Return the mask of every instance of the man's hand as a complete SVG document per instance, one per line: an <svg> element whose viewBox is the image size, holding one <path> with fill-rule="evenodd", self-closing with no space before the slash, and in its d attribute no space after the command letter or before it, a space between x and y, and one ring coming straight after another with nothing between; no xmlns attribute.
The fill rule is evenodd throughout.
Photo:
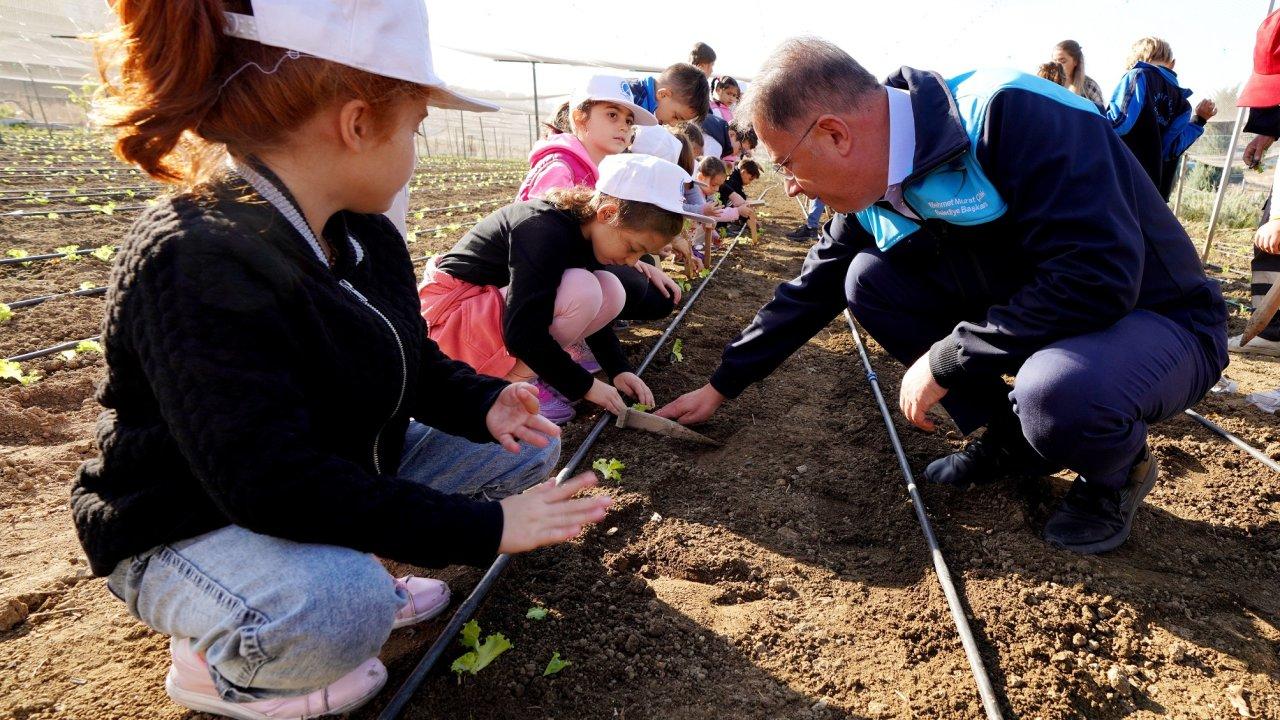
<svg viewBox="0 0 1280 720"><path fill-rule="evenodd" d="M911 366L903 378L900 389L900 408L905 417L915 426L926 431L934 431L935 425L926 414L947 394L948 390L937 383L929 366L928 354L926 353Z"/></svg>
<svg viewBox="0 0 1280 720"><path fill-rule="evenodd" d="M683 395L654 413L661 417L675 420L685 425L701 423L709 419L724 402L728 399L708 383L701 388Z"/></svg>
<svg viewBox="0 0 1280 720"><path fill-rule="evenodd" d="M549 442L548 437L560 437L561 429L540 414L536 388L529 383L517 382L505 387L486 415L486 426L492 436L508 451L514 453L520 453L519 441L527 442L537 447L546 447Z"/></svg>
<svg viewBox="0 0 1280 720"><path fill-rule="evenodd" d="M1280 254L1280 218L1270 220L1262 225L1255 233L1254 242L1255 246L1263 252L1270 254Z"/></svg>
<svg viewBox="0 0 1280 720"><path fill-rule="evenodd" d="M1259 135L1249 142L1244 151L1244 162L1247 167L1256 168L1261 161L1263 156L1277 138L1264 135Z"/></svg>

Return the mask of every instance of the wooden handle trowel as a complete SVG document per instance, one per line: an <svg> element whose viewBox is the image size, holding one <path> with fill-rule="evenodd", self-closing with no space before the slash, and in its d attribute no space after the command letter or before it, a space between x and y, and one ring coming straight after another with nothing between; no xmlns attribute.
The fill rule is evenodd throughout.
<svg viewBox="0 0 1280 720"><path fill-rule="evenodd" d="M671 438L690 441L699 444L720 447L721 443L686 427L677 422L648 413L637 411L631 408L627 408L617 417L616 426L620 428L631 429L637 429Z"/></svg>

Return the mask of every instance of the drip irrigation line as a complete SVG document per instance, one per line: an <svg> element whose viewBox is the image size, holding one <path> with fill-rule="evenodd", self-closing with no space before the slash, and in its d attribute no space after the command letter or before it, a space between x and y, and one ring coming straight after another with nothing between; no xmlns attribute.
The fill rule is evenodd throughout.
<svg viewBox="0 0 1280 720"><path fill-rule="evenodd" d="M1280 464L1235 435L1191 409L1186 409L1184 412L1200 424L1243 450L1256 460L1275 472L1280 473Z"/></svg>
<svg viewBox="0 0 1280 720"><path fill-rule="evenodd" d="M915 512L929 548L934 568L962 642L988 720L1002 720L1003 716L992 684L988 676L966 614L963 601L953 582L951 575L928 517L924 501L920 494L879 385L878 378L873 369L863 341L850 311L846 309L845 316L857 346L866 374L886 427L909 492Z"/></svg>
<svg viewBox="0 0 1280 720"><path fill-rule="evenodd" d="M67 350L74 350L80 343L88 341L100 341L101 337L99 334L91 337L66 342L53 346L17 355L6 359L11 362L22 362L50 355Z"/></svg>
<svg viewBox="0 0 1280 720"><path fill-rule="evenodd" d="M377 720L396 720L440 657L457 636L466 622L472 617L510 562L511 555L501 554L488 569L480 581L464 601L380 714ZM638 377L646 369L734 249L746 228L744 224L710 272L687 299L679 313L672 320L636 370ZM614 416L603 412L578 449L555 478L557 484L563 483L579 465Z"/></svg>
<svg viewBox="0 0 1280 720"><path fill-rule="evenodd" d="M0 258L0 266L7 265L21 264L32 262L43 262L67 257L68 255L81 256L89 255L97 250L96 248L86 248L77 250L70 253L53 253L27 256L23 257L8 257ZM117 249L116 246L110 246L113 251Z"/></svg>
<svg viewBox="0 0 1280 720"><path fill-rule="evenodd" d="M106 287L95 287L82 290L52 294L30 298L12 302L7 304L10 309L19 309L38 305L50 300L66 297L84 297L102 295L106 292Z"/></svg>

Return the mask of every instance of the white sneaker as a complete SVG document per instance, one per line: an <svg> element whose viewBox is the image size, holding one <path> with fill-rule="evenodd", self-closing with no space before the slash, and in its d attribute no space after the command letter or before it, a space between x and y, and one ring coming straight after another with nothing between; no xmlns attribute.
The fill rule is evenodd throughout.
<svg viewBox="0 0 1280 720"><path fill-rule="evenodd" d="M1235 353L1252 354L1280 357L1280 341L1267 340L1261 337L1255 337L1242 347L1239 343L1243 335L1238 335L1229 339L1227 351Z"/></svg>

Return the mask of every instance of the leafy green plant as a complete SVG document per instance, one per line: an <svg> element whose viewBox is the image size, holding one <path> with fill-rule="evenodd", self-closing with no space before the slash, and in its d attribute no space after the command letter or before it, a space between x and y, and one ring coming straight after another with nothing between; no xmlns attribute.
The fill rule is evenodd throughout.
<svg viewBox="0 0 1280 720"><path fill-rule="evenodd" d="M82 260L81 256L76 254L79 249L79 245L71 244L69 245L59 246L54 248L54 251L63 255L64 256L60 259L72 262Z"/></svg>
<svg viewBox="0 0 1280 720"><path fill-rule="evenodd" d="M526 619L543 620L547 615L549 611L545 608L536 606L528 609L526 613Z"/></svg>
<svg viewBox="0 0 1280 720"><path fill-rule="evenodd" d="M92 281L85 281L79 284L78 288L80 291L93 289L97 287Z"/></svg>
<svg viewBox="0 0 1280 720"><path fill-rule="evenodd" d="M116 251L116 247L108 245L104 245L95 249L90 255L95 258L104 262L109 262L112 258Z"/></svg>
<svg viewBox="0 0 1280 720"><path fill-rule="evenodd" d="M543 674L544 677L556 674L565 668L573 664L570 660L562 660L558 651L553 651L553 654Z"/></svg>
<svg viewBox="0 0 1280 720"><path fill-rule="evenodd" d="M19 363L7 360L0 359L0 380L16 381L24 386L28 386L40 379L40 375L37 373L26 374Z"/></svg>
<svg viewBox="0 0 1280 720"><path fill-rule="evenodd" d="M683 347L683 339L676 339L672 347L671 354L675 362L684 362Z"/></svg>
<svg viewBox="0 0 1280 720"><path fill-rule="evenodd" d="M592 466L594 470L599 471L605 480L613 480L622 481L622 476L621 471L627 466L615 458L606 459L600 458L595 461Z"/></svg>
<svg viewBox="0 0 1280 720"><path fill-rule="evenodd" d="M9 306L4 303L0 303L0 324L6 323L13 318L13 312Z"/></svg>
<svg viewBox="0 0 1280 720"><path fill-rule="evenodd" d="M103 204L90 204L89 209L95 212L110 216L115 214L116 204L113 200Z"/></svg>
<svg viewBox="0 0 1280 720"><path fill-rule="evenodd" d="M652 406L642 403L638 402L631 405L632 409L638 412L647 412L652 409Z"/></svg>
<svg viewBox="0 0 1280 720"><path fill-rule="evenodd" d="M691 282L684 278L676 278L675 281L682 291L687 293L691 290L692 286Z"/></svg>
<svg viewBox="0 0 1280 720"><path fill-rule="evenodd" d="M8 257L17 259L24 258L29 256L29 252L23 249L17 248L11 248L5 253ZM19 263L22 267L30 266L32 263L29 261Z"/></svg>
<svg viewBox="0 0 1280 720"><path fill-rule="evenodd" d="M461 675L464 671L474 675L487 666L500 655L513 647L512 643L500 633L489 634L482 643L479 638L481 630L477 622L473 619L464 626L460 634L460 643L471 650L454 661L451 666L451 670Z"/></svg>

